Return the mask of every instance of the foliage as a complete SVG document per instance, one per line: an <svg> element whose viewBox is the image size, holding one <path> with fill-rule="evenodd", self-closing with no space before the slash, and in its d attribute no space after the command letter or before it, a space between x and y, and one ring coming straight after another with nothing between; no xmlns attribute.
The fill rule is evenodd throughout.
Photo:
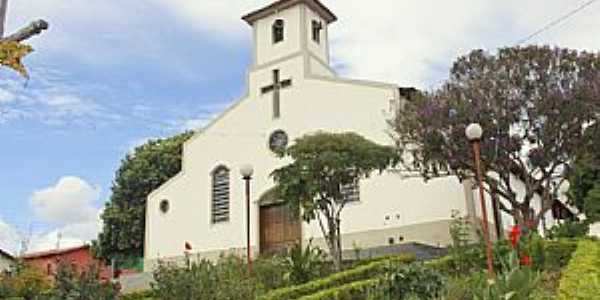
<svg viewBox="0 0 600 300"><path fill-rule="evenodd" d="M137 148L123 159L115 177L112 188L112 194L102 214L103 228L93 246L95 255L106 260L112 258L143 257L143 248L145 228L145 216L146 202L148 194L163 184L181 170L182 145L193 133L187 132L166 139L152 140Z"/></svg>
<svg viewBox="0 0 600 300"><path fill-rule="evenodd" d="M154 300L154 293L151 289L146 291L139 292L123 295L120 298L120 300Z"/></svg>
<svg viewBox="0 0 600 300"><path fill-rule="evenodd" d="M560 239L562 240L550 241L545 241L544 244L544 270L559 270L563 268L568 264L571 259L573 254L577 247L577 242L573 240Z"/></svg>
<svg viewBox="0 0 600 300"><path fill-rule="evenodd" d="M285 277L293 285L305 283L322 275L326 268L324 251L317 247L313 247L311 243L309 243L304 247L299 243L288 249L284 259L284 267L287 271Z"/></svg>
<svg viewBox="0 0 600 300"><path fill-rule="evenodd" d="M513 251L504 262L505 266L501 271L497 273L495 278L491 281L484 272L476 273L473 288L474 300L503 300L508 299L521 300L530 299L532 294L535 290L537 284L539 280L539 274L532 268L526 265L522 266L522 260L520 260L516 251Z"/></svg>
<svg viewBox="0 0 600 300"><path fill-rule="evenodd" d="M600 243L596 241L586 240L580 241L571 261L564 271L558 288L559 292L557 299L561 300L598 299L600 288Z"/></svg>
<svg viewBox="0 0 600 300"><path fill-rule="evenodd" d="M374 299L376 298L367 298L371 295L375 294L377 292L375 290L379 283L379 279L367 279L365 280L357 281L343 285L338 287L334 287L329 289L318 292L312 295L305 296L298 299L305 300L355 300Z"/></svg>
<svg viewBox="0 0 600 300"><path fill-rule="evenodd" d="M304 136L296 140L294 145L280 153L281 157L292 157L293 162L273 172L272 176L276 183L275 190L279 199L284 199L293 209L301 208L303 219L308 222L317 220L328 246L336 271L341 269L341 238L340 233L341 213L348 201L344 196L342 187L354 184L360 178L368 177L375 171L383 171L396 163L397 155L393 148L376 144L355 133L320 133Z"/></svg>
<svg viewBox="0 0 600 300"><path fill-rule="evenodd" d="M70 264L64 263L60 263L55 274L54 285L52 293L52 299L59 300L116 300L118 296L118 290L117 286L109 282L103 282L99 280L100 272L98 266L91 264L86 269L79 272L75 267Z"/></svg>
<svg viewBox="0 0 600 300"><path fill-rule="evenodd" d="M333 288L357 281L368 279L376 275L383 273L390 264L403 264L413 262L415 259L414 255L402 255L382 260L378 260L358 267L334 274L324 278L316 280L303 284L284 288L272 291L260 297L261 300L283 300L296 299L308 295L314 294L318 292Z"/></svg>
<svg viewBox="0 0 600 300"><path fill-rule="evenodd" d="M30 300L40 300L47 299L51 288L51 283L42 271L34 267L28 266L21 262L20 262L15 266L14 266L9 274L4 274L0 275L0 299L4 299L13 297L18 298L18 297Z"/></svg>
<svg viewBox="0 0 600 300"><path fill-rule="evenodd" d="M556 224L547 231L547 237L551 239L566 238L577 238L587 236L589 232L589 223L584 221L575 221L567 220L560 224Z"/></svg>
<svg viewBox="0 0 600 300"><path fill-rule="evenodd" d="M276 289L289 285L289 273L287 269L284 256L275 255L270 257L260 257L253 261L253 275L255 278L258 285L258 289L267 291Z"/></svg>
<svg viewBox="0 0 600 300"><path fill-rule="evenodd" d="M580 211L584 213L590 222L600 221L600 144L597 139L595 141L593 132L600 131L600 124L594 124L586 130L590 140L583 154L576 158L573 170L569 179L569 189L568 194L570 204L574 205Z"/></svg>
<svg viewBox="0 0 600 300"><path fill-rule="evenodd" d="M190 263L188 267L181 267L171 264L160 264L158 268L154 273L155 282L152 286L154 294L158 299L165 300L177 300L181 299L192 300L239 300L254 299L257 293L257 284L254 278L250 277L246 274L246 268L245 261L235 256L227 256L222 258L215 264L205 259L199 262Z"/></svg>
<svg viewBox="0 0 600 300"><path fill-rule="evenodd" d="M537 225L540 219L551 207L569 175L570 164L591 140L600 140L600 130L590 130L600 119L600 54L548 47L530 46L525 48L502 48L494 56L481 50L473 51L455 62L448 80L442 87L435 91L416 96L405 104L390 123L403 158L403 168L409 176L423 176L425 180L447 176L457 176L461 179L470 178L475 172L471 148L465 136L465 128L469 123L478 122L484 130L484 135L480 143L484 169L483 178L489 191L498 195L504 201L499 201L500 209L513 216L520 225L531 221ZM542 208L532 212L534 195L540 195ZM519 192L514 183L515 178L524 184L524 192Z"/></svg>
<svg viewBox="0 0 600 300"><path fill-rule="evenodd" d="M21 61L24 57L33 52L33 48L31 46L23 44L13 41L0 41L0 65L7 67L17 72L24 77L29 78L27 71L25 67Z"/></svg>
<svg viewBox="0 0 600 300"><path fill-rule="evenodd" d="M432 269L417 263L404 266L392 266L386 270L386 274L382 282L379 287L383 292L384 299L396 299L400 300L415 297L422 300L431 299L435 299L441 295L445 284L445 279L440 273Z"/></svg>

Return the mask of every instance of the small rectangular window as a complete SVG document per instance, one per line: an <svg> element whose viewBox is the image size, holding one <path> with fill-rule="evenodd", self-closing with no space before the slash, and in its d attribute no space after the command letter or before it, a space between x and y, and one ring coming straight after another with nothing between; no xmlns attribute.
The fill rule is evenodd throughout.
<svg viewBox="0 0 600 300"><path fill-rule="evenodd" d="M322 23L318 21L313 20L312 23L312 38L316 43L320 43L321 37L321 31L323 28Z"/></svg>

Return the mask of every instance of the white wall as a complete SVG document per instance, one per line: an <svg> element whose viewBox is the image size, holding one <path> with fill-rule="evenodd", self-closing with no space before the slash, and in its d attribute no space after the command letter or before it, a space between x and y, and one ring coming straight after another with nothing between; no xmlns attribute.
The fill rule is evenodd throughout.
<svg viewBox="0 0 600 300"><path fill-rule="evenodd" d="M309 133L320 131L335 132L355 132L381 144L393 144L388 132L387 120L393 115L392 104L400 100L398 85L340 79L321 61L326 61L326 47L319 49L298 48L299 53L294 53L302 39L290 24L298 22L309 9L303 12L302 6L296 6L257 22L258 62L248 74L248 93L213 123L184 144L183 171L148 197L145 254L146 260L182 256L185 242L191 243L194 252L211 252L246 247L244 184L239 173L239 165L250 163L256 168L252 183L251 236L254 249L259 244L258 217L259 208L256 202L259 196L274 185L269 175L275 169L289 162L278 158L268 149L268 138L274 130L283 130L289 135L290 141ZM349 205L343 215L342 232L346 234L394 228L449 219L452 209L466 211L463 186L454 179L439 179L426 184L419 179L404 180L397 175L385 173L361 181L361 202ZM226 165L230 170L230 222L211 225L211 173L218 165ZM280 69L281 79L292 79L292 87L281 91L281 119L272 119L272 94L261 95L260 88L272 83L273 69ZM286 17L286 42L271 49L271 24L277 17ZM304 237L320 237L321 233L315 223L303 226ZM170 211L165 215L158 209L162 199L170 200ZM440 241L424 237L422 241L437 245ZM277 60L290 54L295 54L283 60ZM388 243L382 239L381 245Z"/></svg>
<svg viewBox="0 0 600 300"><path fill-rule="evenodd" d="M300 51L302 43L301 36L301 6L297 5L282 11L277 14L259 20L254 23L256 33L255 37L256 55L256 65L261 65L273 60L278 59L295 52ZM276 19L283 19L285 22L284 41L274 44L272 43L272 26Z"/></svg>
<svg viewBox="0 0 600 300"><path fill-rule="evenodd" d="M5 271L9 271L14 262L14 260L10 259L7 258L2 255L0 255L0 273Z"/></svg>

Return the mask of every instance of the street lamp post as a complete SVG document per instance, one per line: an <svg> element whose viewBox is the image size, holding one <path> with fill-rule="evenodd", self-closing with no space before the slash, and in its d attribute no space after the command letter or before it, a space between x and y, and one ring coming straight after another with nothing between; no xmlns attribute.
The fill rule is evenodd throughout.
<svg viewBox="0 0 600 300"><path fill-rule="evenodd" d="M248 271L248 275L250 276L252 272L251 246L250 231L250 182L252 178L253 173L253 169L252 165L245 165L240 168L240 173L242 177L245 182L246 208L247 230L247 249Z"/></svg>
<svg viewBox="0 0 600 300"><path fill-rule="evenodd" d="M487 209L485 203L483 181L481 163L481 157L480 152L481 146L480 142L483 134L483 129L479 124L474 123L467 126L465 133L472 145L474 156L474 160L479 188L479 194L482 213L482 225L484 233L484 238L486 243L487 265L489 278L493 278L494 274L492 258L492 248L489 231L489 226L487 213Z"/></svg>

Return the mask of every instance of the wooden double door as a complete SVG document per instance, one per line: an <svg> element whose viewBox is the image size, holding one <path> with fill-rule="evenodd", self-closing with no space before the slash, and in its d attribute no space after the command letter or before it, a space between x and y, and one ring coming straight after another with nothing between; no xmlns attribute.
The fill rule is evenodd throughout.
<svg viewBox="0 0 600 300"><path fill-rule="evenodd" d="M286 205L282 204L276 204L274 205L262 206L260 209L260 252L268 254L271 253L278 253L295 244L301 242L302 237L301 222L298 212L295 212Z"/></svg>

